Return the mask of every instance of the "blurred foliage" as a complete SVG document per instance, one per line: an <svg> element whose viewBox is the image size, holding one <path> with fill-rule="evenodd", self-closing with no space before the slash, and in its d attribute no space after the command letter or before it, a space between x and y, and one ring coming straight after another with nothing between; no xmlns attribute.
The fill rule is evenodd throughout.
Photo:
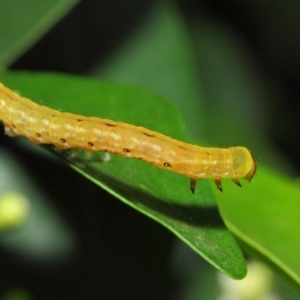
<svg viewBox="0 0 300 300"><path fill-rule="evenodd" d="M300 7L297 3L292 9L278 1L270 5L266 3L200 2L150 2L128 5L126 1L111 4L81 3L29 51L29 47L59 20L74 3L73 1L47 1L39 6L33 0L25 5L33 10L23 9L24 2L17 3L1 0L0 29L3 42L0 49L0 62L3 68L51 71L82 74L102 80L74 78L68 75L36 75L29 73L2 72L1 79L5 84L44 105L81 114L91 114L145 126L180 139L190 140L184 132L182 122L175 109L157 94L169 99L182 112L189 135L199 144L225 147L240 144L250 147L258 161L258 173L251 184L245 183L240 190L230 182L224 182L224 194L220 193L205 181L198 184L196 195L189 195L186 180L178 175L162 171L136 161L114 158L114 164L98 164L99 155L88 156L76 153L80 161L71 162L79 172L104 188L119 199L164 225L216 267L234 278L241 278L245 273L244 261L234 240L219 220L216 211L215 200L224 221L248 255L256 256L268 263L277 274L282 273L298 285L300 281L300 264L297 256L300 249L298 223L299 216L298 204L299 186L294 178L300 162L296 160L299 147L297 136L297 78L300 41L296 30L300 25L297 17ZM199 299L210 299L219 295L215 273L196 256L181 244L172 245L172 237L157 226L124 207L53 159L25 142L4 137L2 145L26 172L25 184L41 191L40 201L31 203L28 219L23 226L28 226L36 206L40 207L40 235L32 231L22 240L31 244L33 238L45 247L49 228L50 236L57 249L64 249L60 258L44 251L34 258L29 251L23 251L18 237L10 238L11 232L3 231L1 256L9 256L0 275L3 293L12 286L32 286L31 292L38 298L61 299L72 294L73 300L101 294L116 300L122 290L129 298L158 299ZM273 280L272 291L279 287L287 294L300 295L292 286L282 287L284 280L277 276ZM43 274L43 279L23 278L28 271L28 260L32 274ZM52 261L52 267L40 270L40 259ZM107 266L107 261L116 261L117 275ZM170 275L167 261L171 259L174 272ZM125 86L120 83L148 89L156 93ZM69 283L60 288L62 277L69 279ZM208 285L203 274L210 274L211 281ZM79 280L83 283L74 289L74 282ZM103 79L117 82L112 84L103 83ZM56 287L49 292L49 281ZM24 182L21 178L15 178L13 182ZM139 104L130 106L130 100ZM5 239L11 239L8 248ZM182 284L175 285L175 278ZM69 154L62 153L65 160Z"/></svg>

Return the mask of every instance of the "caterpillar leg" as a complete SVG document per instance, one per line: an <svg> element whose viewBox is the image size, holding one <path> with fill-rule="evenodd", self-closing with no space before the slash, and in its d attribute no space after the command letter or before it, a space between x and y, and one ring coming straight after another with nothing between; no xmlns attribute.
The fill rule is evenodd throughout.
<svg viewBox="0 0 300 300"><path fill-rule="evenodd" d="M11 126L5 125L4 130L5 130L5 134L11 137L13 137L17 135L14 131L13 128L9 127Z"/></svg>
<svg viewBox="0 0 300 300"><path fill-rule="evenodd" d="M196 184L197 181L193 179L191 179L190 182L190 189L194 195Z"/></svg>
<svg viewBox="0 0 300 300"><path fill-rule="evenodd" d="M218 189L222 192L223 192L222 185L221 184L221 180L215 180L216 185Z"/></svg>
<svg viewBox="0 0 300 300"><path fill-rule="evenodd" d="M242 186L238 180L239 179L233 179L233 182L240 187L242 187Z"/></svg>

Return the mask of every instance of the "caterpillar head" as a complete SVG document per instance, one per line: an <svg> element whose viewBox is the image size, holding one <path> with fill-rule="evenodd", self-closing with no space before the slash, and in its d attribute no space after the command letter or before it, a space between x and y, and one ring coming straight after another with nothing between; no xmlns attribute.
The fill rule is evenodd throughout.
<svg viewBox="0 0 300 300"><path fill-rule="evenodd" d="M251 155L252 161L252 165L249 171L244 178L250 181L251 181L251 180L254 176L256 172L257 168L257 165L255 160L253 156L251 151L249 151Z"/></svg>
<svg viewBox="0 0 300 300"><path fill-rule="evenodd" d="M233 179L242 178L244 178L250 181L253 177L255 175L257 166L256 167L256 162L252 154L247 148L243 147L233 147L228 149L232 152L232 169Z"/></svg>

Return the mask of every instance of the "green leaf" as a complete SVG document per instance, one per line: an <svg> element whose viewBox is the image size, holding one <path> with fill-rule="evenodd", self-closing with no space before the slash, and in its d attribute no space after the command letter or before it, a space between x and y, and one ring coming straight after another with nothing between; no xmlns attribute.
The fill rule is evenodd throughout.
<svg viewBox="0 0 300 300"><path fill-rule="evenodd" d="M0 49L0 66L7 66L16 60L21 55L41 37L57 22L76 4L77 0L29 0L25 1L21 0L0 0L0 34L1 38Z"/></svg>
<svg viewBox="0 0 300 300"><path fill-rule="evenodd" d="M300 217L299 205L300 191L299 184L284 176L271 171L260 165L256 176L250 189L246 184L238 192L228 185L224 194L222 200L218 201L219 207L226 224L231 231L247 245L253 249L260 257L263 256L267 262L271 262L284 272L300 285L300 265L299 256L300 242L299 238L300 234L300 228L298 225Z"/></svg>
<svg viewBox="0 0 300 300"><path fill-rule="evenodd" d="M112 155L109 161L105 162L105 153L86 153L79 150L70 150L72 151L54 152L60 155L79 172L127 204L165 226L218 269L234 278L241 278L245 276L246 268L243 256L230 233L226 229L218 213L213 194L207 181L203 180L197 184L196 192L193 196L189 189L189 180L183 176L157 168L138 160L119 157ZM4 84L43 105L69 112L112 119L116 121L122 121L145 127L184 141L188 140L184 132L182 121L175 108L162 98L150 92L140 89L76 77L48 74L12 73L5 73L0 75L0 79Z"/></svg>

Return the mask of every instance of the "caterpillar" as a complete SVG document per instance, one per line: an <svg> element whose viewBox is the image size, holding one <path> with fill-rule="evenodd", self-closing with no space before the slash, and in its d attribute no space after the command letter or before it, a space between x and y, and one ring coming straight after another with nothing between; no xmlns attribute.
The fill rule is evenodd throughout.
<svg viewBox="0 0 300 300"><path fill-rule="evenodd" d="M0 83L0 121L4 122L5 132L8 136L24 136L32 142L38 144L50 144L60 149L80 148L86 151L105 151L125 157L131 157L143 160L160 168L168 170L184 175L190 179L190 189L194 193L197 180L206 178L210 178L214 180L218 189L222 191L221 179L229 178L240 187L239 177L250 181L256 173L256 162L250 150L241 146L226 148L207 148L185 143L151 130L121 122L93 117L87 117L59 111L37 104L26 98L20 96Z"/></svg>

